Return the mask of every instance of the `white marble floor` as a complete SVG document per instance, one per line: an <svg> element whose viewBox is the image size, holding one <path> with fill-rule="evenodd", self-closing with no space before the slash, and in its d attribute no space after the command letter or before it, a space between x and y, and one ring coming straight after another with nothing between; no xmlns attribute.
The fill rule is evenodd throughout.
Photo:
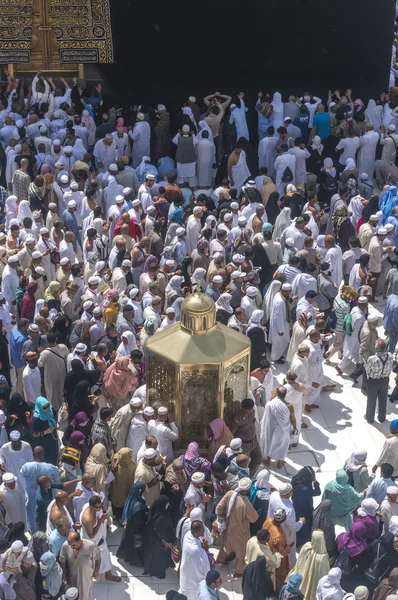
<svg viewBox="0 0 398 600"><path fill-rule="evenodd" d="M271 483L290 480L293 475L305 465L312 465L317 473L317 478L322 487L334 477L336 470L342 467L345 461L355 449L366 449L368 453L368 464L371 468L377 458L384 440L388 433L390 420L398 417L398 407L388 402L386 421L381 425L377 421L372 425L367 424L363 417L365 413L366 397L361 393L359 385L354 386L348 377L340 378L334 368L338 358L333 356L331 365L325 365L325 376L338 386L335 392L321 395L320 409L314 410L304 418L309 427L303 434L297 447L289 451L285 467L281 470L277 470L274 465L270 468L272 472ZM114 555L112 561L116 571L122 578L122 584L94 583L94 600L125 600L129 598L133 600L164 600L166 592L171 589L178 589L178 582L176 572L169 569L165 580L159 580L153 577L142 577L142 570L135 567L126 568L125 564L119 564ZM233 579L231 567L220 567L223 579L222 594L232 600L242 600L240 580ZM122 533L120 529L110 533L108 540L112 554L116 551ZM281 382L288 365L283 365L283 369L274 370L275 377ZM380 300L372 309L378 311L382 318L384 302ZM383 338L383 328L379 327L379 335ZM391 390L394 381L391 376Z"/></svg>

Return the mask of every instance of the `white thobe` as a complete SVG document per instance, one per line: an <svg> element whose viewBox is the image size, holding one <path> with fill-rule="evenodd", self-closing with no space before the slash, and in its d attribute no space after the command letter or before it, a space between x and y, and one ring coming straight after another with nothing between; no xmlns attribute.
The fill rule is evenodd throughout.
<svg viewBox="0 0 398 600"><path fill-rule="evenodd" d="M331 280L337 287L339 290L343 277L343 271L342 252L339 246L335 246L329 249L325 257L325 262L330 263L331 273Z"/></svg>
<svg viewBox="0 0 398 600"><path fill-rule="evenodd" d="M276 184L277 190L281 198L285 195L285 189L288 184L282 181L282 178L286 168L290 168L291 172L292 172L293 180L288 183L295 184L295 179L296 157L293 155L286 152L276 157L274 165L275 171Z"/></svg>
<svg viewBox="0 0 398 600"><path fill-rule="evenodd" d="M307 180L307 176L306 159L310 157L310 153L305 149L300 148L296 146L288 150L288 154L292 154L296 158L296 162L294 175L295 179L295 186L300 185L304 186Z"/></svg>
<svg viewBox="0 0 398 600"><path fill-rule="evenodd" d="M286 511L286 520L282 523L282 527L285 532L287 541L293 540L294 544L291 549L289 556L289 566L291 570L296 562L296 534L302 527L302 521L296 521L295 510L292 502L290 499L282 498L278 491L273 491L270 496L267 517L272 518L275 510L281 508Z"/></svg>
<svg viewBox="0 0 398 600"><path fill-rule="evenodd" d="M287 319L286 310L287 310L285 300L280 293L275 296L271 311L270 322L269 341L272 345L271 356L271 360L277 360L283 355L290 341L290 324Z"/></svg>
<svg viewBox="0 0 398 600"><path fill-rule="evenodd" d="M307 292L311 290L317 292L317 281L312 275L304 273L300 273L293 279L292 286L292 296L296 296L300 299L304 298Z"/></svg>
<svg viewBox="0 0 398 600"><path fill-rule="evenodd" d="M113 138L116 145L116 158L118 161L124 156L130 156L131 152L130 150L130 146L127 133L123 133L121 137L119 137L118 132L112 132Z"/></svg>
<svg viewBox="0 0 398 600"><path fill-rule="evenodd" d="M197 590L199 583L205 579L207 574L210 569L210 563L206 552L203 547L201 539L194 536L190 531L185 535L183 543L181 564L180 569L180 582L179 593L184 594L188 600L196 600L197 596Z"/></svg>
<svg viewBox="0 0 398 600"><path fill-rule="evenodd" d="M359 331L366 319L364 312L357 306L352 309L350 314L352 321L351 325L352 327L352 332L350 336L346 334L344 338L343 353L343 360L351 361L354 363L359 363L359 354L360 346L359 335ZM340 363L340 369L342 366Z"/></svg>
<svg viewBox="0 0 398 600"><path fill-rule="evenodd" d="M284 230L281 236L281 242L282 248L284 248L286 239L290 238L294 240L294 247L299 251L304 248L304 241L307 236L305 232L299 229L295 225L291 225Z"/></svg>
<svg viewBox="0 0 398 600"><path fill-rule="evenodd" d="M198 185L201 187L208 187L212 185L212 167L214 160L214 144L208 139L202 139L197 146L197 163Z"/></svg>
<svg viewBox="0 0 398 600"><path fill-rule="evenodd" d="M25 490L18 480L13 490L9 488L3 483L0 486L0 492L4 493L4 499L2 500L2 504L6 510L8 519L14 524L23 521L26 531L27 525L27 515L25 501Z"/></svg>
<svg viewBox="0 0 398 600"><path fill-rule="evenodd" d="M72 243L69 243L64 240L62 240L59 245L59 249L60 257L61 259L65 257L70 261L72 265L77 263L79 262L74 249Z"/></svg>
<svg viewBox="0 0 398 600"><path fill-rule="evenodd" d="M148 424L148 433L157 439L159 451L161 456L166 457L166 465L170 464L174 459L173 447L172 443L178 439L179 435L179 431L174 422L169 423L169 426L162 422L154 420L150 420Z"/></svg>
<svg viewBox="0 0 398 600"><path fill-rule="evenodd" d="M8 439L7 431L4 425L1 425L0 428L0 448L7 443L8 443L9 440Z"/></svg>
<svg viewBox="0 0 398 600"><path fill-rule="evenodd" d="M28 365L26 365L23 371L22 375L24 395L25 399L30 405L35 405L37 397L41 396L41 376L40 371L38 367L32 368Z"/></svg>
<svg viewBox="0 0 398 600"><path fill-rule="evenodd" d="M141 162L143 156L150 156L150 142L151 132L149 123L145 121L140 121L135 123L133 130L129 132L129 136L133 142L132 159L132 165L135 169Z"/></svg>
<svg viewBox="0 0 398 600"><path fill-rule="evenodd" d="M19 283L19 278L17 273L15 269L11 267L7 264L4 269L2 277L1 286L1 290L5 298L10 304L15 301L16 291L18 287Z"/></svg>
<svg viewBox="0 0 398 600"><path fill-rule="evenodd" d="M20 471L21 467L28 462L33 462L33 455L31 446L27 442L21 441L22 446L20 450L13 450L10 442L4 445L0 449L0 464L5 467L5 471L11 473L18 478L18 480L24 488L25 481Z"/></svg>
<svg viewBox="0 0 398 600"><path fill-rule="evenodd" d="M101 138L94 146L93 154L96 160L97 169L99 173L105 173L108 171L110 164L114 163L116 159L116 145L114 141L108 147ZM102 163L102 167L98 167L98 163Z"/></svg>
<svg viewBox="0 0 398 600"><path fill-rule="evenodd" d="M364 134L360 139L360 148L359 148L357 161L359 173L367 173L370 178L372 179L375 167L376 150L379 140L379 135L374 131L369 131Z"/></svg>
<svg viewBox="0 0 398 600"><path fill-rule="evenodd" d="M144 210L146 212L149 206L154 206L153 198L152 197L151 192L151 188L147 187L144 182L139 188L138 193L138 199L139 199Z"/></svg>
<svg viewBox="0 0 398 600"><path fill-rule="evenodd" d="M187 252L190 256L192 252L197 246L197 241L201 232L202 227L201 222L195 215L190 215L187 222L186 232L187 232L186 238L185 242Z"/></svg>
<svg viewBox="0 0 398 600"><path fill-rule="evenodd" d="M263 417L260 425L261 431L260 440L259 440L263 456L272 458L276 460L285 460L288 450L290 442L291 425L289 408L282 400L276 398L266 403Z"/></svg>
<svg viewBox="0 0 398 600"><path fill-rule="evenodd" d="M267 167L268 171L267 176L274 178L275 176L275 160L277 156L277 152L276 149L279 142L279 137L270 136L272 137L265 136L259 143L258 149L259 159L259 166L260 168L264 166Z"/></svg>
<svg viewBox="0 0 398 600"><path fill-rule="evenodd" d="M44 241L41 237L36 244L36 249L43 254L41 265L45 271L47 277L46 288L50 282L55 280L56 276L56 266L51 262L51 258L50 253L44 256L44 253L48 248L53 249L55 248L55 243L49 238Z"/></svg>
<svg viewBox="0 0 398 600"><path fill-rule="evenodd" d="M140 448L142 443L148 435L148 424L141 413L134 416L131 422L129 431L126 442L126 446L132 449L132 454L134 462L137 460L137 454Z"/></svg>
<svg viewBox="0 0 398 600"><path fill-rule="evenodd" d="M290 369L296 372L297 376L297 381L302 384L306 386L310 385L311 383L309 380L309 372L308 357L301 357L296 353L293 358L290 367Z"/></svg>
<svg viewBox="0 0 398 600"><path fill-rule="evenodd" d="M116 267L113 272L112 277L112 288L114 288L118 290L119 294L121 294L126 290L127 286L126 278L126 274L121 267Z"/></svg>
<svg viewBox="0 0 398 600"><path fill-rule="evenodd" d="M53 186L53 190L55 193L57 197L58 201L58 215L62 215L63 213L67 208L66 203L64 199L64 195L65 193L70 191L70 190L69 186L68 186L64 188L59 185L57 181L54 181Z"/></svg>

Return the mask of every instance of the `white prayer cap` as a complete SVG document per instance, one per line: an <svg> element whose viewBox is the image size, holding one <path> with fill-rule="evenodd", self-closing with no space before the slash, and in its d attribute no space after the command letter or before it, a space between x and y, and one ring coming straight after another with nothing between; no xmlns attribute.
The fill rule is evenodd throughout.
<svg viewBox="0 0 398 600"><path fill-rule="evenodd" d="M122 261L122 265L123 267L127 267L131 268L132 264L132 262L130 260L126 259Z"/></svg>
<svg viewBox="0 0 398 600"><path fill-rule="evenodd" d="M175 313L175 309L176 308L170 307L166 309L166 314L168 314Z"/></svg>
<svg viewBox="0 0 398 600"><path fill-rule="evenodd" d="M194 472L191 478L191 482L194 483L198 484L204 482L206 477L205 478L205 474L201 472Z"/></svg>
<svg viewBox="0 0 398 600"><path fill-rule="evenodd" d="M39 328L37 324L33 323L32 322L29 326L29 330L32 332L36 332L35 333L39 332Z"/></svg>
<svg viewBox="0 0 398 600"><path fill-rule="evenodd" d="M223 279L220 275L217 275L213 276L212 282L216 284L221 284L223 283Z"/></svg>
<svg viewBox="0 0 398 600"><path fill-rule="evenodd" d="M285 117L284 120L284 122L291 121L291 118L289 117Z"/></svg>
<svg viewBox="0 0 398 600"><path fill-rule="evenodd" d="M70 200L68 203L68 208L75 208L77 205L76 201L74 200Z"/></svg>
<svg viewBox="0 0 398 600"><path fill-rule="evenodd" d="M279 488L279 493L282 495L286 495L290 493L293 489L292 485L289 483L282 483Z"/></svg>
<svg viewBox="0 0 398 600"><path fill-rule="evenodd" d="M289 247L293 247L294 245L294 240L291 238L287 238L285 241L285 245Z"/></svg>
<svg viewBox="0 0 398 600"><path fill-rule="evenodd" d="M67 257L63 257L60 261L60 265L63 266L64 266L70 262L68 258Z"/></svg>
<svg viewBox="0 0 398 600"><path fill-rule="evenodd" d="M43 124L42 124L38 126L38 131L39 129L40 133L46 133L47 131L47 127Z"/></svg>
<svg viewBox="0 0 398 600"><path fill-rule="evenodd" d="M229 212L224 215L224 222L228 222L232 220L233 218L233 214Z"/></svg>
<svg viewBox="0 0 398 600"><path fill-rule="evenodd" d="M330 108L337 105L336 104L335 102L331 102L329 105L329 109Z"/></svg>
<svg viewBox="0 0 398 600"><path fill-rule="evenodd" d="M79 593L77 588L75 587L70 587L65 593L62 597L66 600L77 600L78 596ZM27 562L26 560L26 556L25 558L25 562Z"/></svg>
<svg viewBox="0 0 398 600"><path fill-rule="evenodd" d="M149 206L147 209L147 213L149 214L153 214L157 213L157 210L155 206Z"/></svg>
<svg viewBox="0 0 398 600"><path fill-rule="evenodd" d="M110 164L110 165L108 169L109 171L114 172L118 171L118 166L114 163Z"/></svg>
<svg viewBox="0 0 398 600"><path fill-rule="evenodd" d="M386 490L386 494L390 494L393 495L398 494L398 487L396 486L388 486ZM3 474L3 482L4 480L5 474L4 476Z"/></svg>
<svg viewBox="0 0 398 600"><path fill-rule="evenodd" d="M98 285L100 281L100 278L96 276L91 276L90 278L89 276L88 283L90 285Z"/></svg>
<svg viewBox="0 0 398 600"><path fill-rule="evenodd" d="M139 199L135 199L134 201L133 199L132 206L134 207L138 207L136 206L140 205L140 201Z"/></svg>
<svg viewBox="0 0 398 600"><path fill-rule="evenodd" d="M27 244L36 243L36 242L35 238L31 235L28 235L25 240L25 244Z"/></svg>
<svg viewBox="0 0 398 600"><path fill-rule="evenodd" d="M246 273L244 273L238 270L235 270L231 275L231 279L236 280L234 279L241 278L242 278L246 276Z"/></svg>
<svg viewBox="0 0 398 600"><path fill-rule="evenodd" d="M146 416L153 416L155 413L154 409L150 406L146 406L143 412Z"/></svg>
<svg viewBox="0 0 398 600"><path fill-rule="evenodd" d="M396 126L392 124L391 123L388 127L389 132L390 131L394 131L393 132L396 130Z"/></svg>
<svg viewBox="0 0 398 600"><path fill-rule="evenodd" d="M363 173L360 175L360 179L363 181L367 180L368 179L368 175L367 173Z"/></svg>
<svg viewBox="0 0 398 600"><path fill-rule="evenodd" d="M241 225L246 225L247 223L247 219L243 215L238 217L238 224Z"/></svg>
<svg viewBox="0 0 398 600"><path fill-rule="evenodd" d="M246 295L250 297L254 297L257 296L258 289L254 286L249 286L246 290Z"/></svg>
<svg viewBox="0 0 398 600"><path fill-rule="evenodd" d="M74 191L78 190L79 186L79 185L76 181L72 180L70 184L70 186L71 190L75 190Z"/></svg>
<svg viewBox="0 0 398 600"><path fill-rule="evenodd" d="M155 175L152 173L148 173L145 177L146 180L149 180L154 181L155 179Z"/></svg>
<svg viewBox="0 0 398 600"><path fill-rule="evenodd" d="M193 210L193 214L196 215L201 213L202 211L202 207L198 206L195 206Z"/></svg>
<svg viewBox="0 0 398 600"><path fill-rule="evenodd" d="M230 105L230 109L233 110L231 109L237 108L237 105L233 103L233 104Z"/></svg>
<svg viewBox="0 0 398 600"><path fill-rule="evenodd" d="M87 351L87 347L86 345L82 343L78 343L75 348L75 352L79 353L85 353Z"/></svg>
<svg viewBox="0 0 398 600"><path fill-rule="evenodd" d="M142 404L142 400L138 397L133 397L130 399L130 403L133 407L137 408L141 406Z"/></svg>
<svg viewBox="0 0 398 600"><path fill-rule="evenodd" d="M387 230L383 227L381 228L379 228L377 232L377 235L387 235Z"/></svg>
<svg viewBox="0 0 398 600"><path fill-rule="evenodd" d="M195 103L196 101L196 97L192 96L191 95L188 99L190 102Z"/></svg>
<svg viewBox="0 0 398 600"><path fill-rule="evenodd" d="M184 228L182 227L178 227L176 231L176 233L177 237L181 237L180 236L185 234L186 233Z"/></svg>
<svg viewBox="0 0 398 600"><path fill-rule="evenodd" d="M172 259L169 259L165 261L165 265L173 268L176 266L176 262Z"/></svg>
<svg viewBox="0 0 398 600"><path fill-rule="evenodd" d="M123 195L117 195L115 199L115 200L117 204L121 204L124 203L125 200Z"/></svg>
<svg viewBox="0 0 398 600"><path fill-rule="evenodd" d="M138 288L134 288L130 290L129 295L132 300L138 295L139 291L139 289Z"/></svg>
<svg viewBox="0 0 398 600"><path fill-rule="evenodd" d="M362 585L361 586L357 586L354 590L354 596L355 600L364 600L368 597L369 593L369 591L367 587Z"/></svg>
<svg viewBox="0 0 398 600"><path fill-rule="evenodd" d="M183 124L182 131L185 133L189 133L190 131L190 126L187 124L185 124L184 126Z"/></svg>
<svg viewBox="0 0 398 600"><path fill-rule="evenodd" d="M35 273L43 276L45 275L45 271L43 267L39 266L38 266L34 267L34 269Z"/></svg>
<svg viewBox="0 0 398 600"><path fill-rule="evenodd" d="M59 146L61 143L59 139L54 139L53 141L53 145L55 146ZM55 117L55 112L54 115Z"/></svg>
<svg viewBox="0 0 398 600"><path fill-rule="evenodd" d="M244 256L238 253L233 255L232 259L234 263L241 264L244 262Z"/></svg>
<svg viewBox="0 0 398 600"><path fill-rule="evenodd" d="M97 261L97 263L95 265L95 270L98 272L102 270L105 266L106 265L105 261ZM99 281L98 282L99 284Z"/></svg>
<svg viewBox="0 0 398 600"><path fill-rule="evenodd" d="M368 303L368 298L365 296L360 296L358 299L358 303Z"/></svg>
<svg viewBox="0 0 398 600"><path fill-rule="evenodd" d="M241 491L248 491L252 486L252 480L248 477L242 477L244 478L240 479L238 486L238 490Z"/></svg>
<svg viewBox="0 0 398 600"><path fill-rule="evenodd" d="M281 289L285 291L291 291L292 289L292 287L290 283L285 283L283 284Z"/></svg>
<svg viewBox="0 0 398 600"><path fill-rule="evenodd" d="M145 119L145 115L143 113L139 112L137 115L137 120L139 121L143 121Z"/></svg>
<svg viewBox="0 0 398 600"><path fill-rule="evenodd" d="M39 232L41 235L49 233L49 231L47 227L41 227Z"/></svg>
<svg viewBox="0 0 398 600"><path fill-rule="evenodd" d="M107 133L104 138L106 141L110 141L113 142L113 137L111 133Z"/></svg>
<svg viewBox="0 0 398 600"><path fill-rule="evenodd" d="M385 223L385 228L389 234L391 232L395 229L393 224L391 223L387 223L386 225Z"/></svg>
<svg viewBox="0 0 398 600"><path fill-rule="evenodd" d="M241 451L242 449L242 440L239 438L235 438L231 440L230 445L231 450L236 451Z"/></svg>
<svg viewBox="0 0 398 600"><path fill-rule="evenodd" d="M62 175L60 179L61 183L68 183L69 179L67 175L65 174L63 175Z"/></svg>
<svg viewBox="0 0 398 600"><path fill-rule="evenodd" d="M369 221L377 221L379 220L379 216L376 214L374 214L369 217Z"/></svg>
<svg viewBox="0 0 398 600"><path fill-rule="evenodd" d="M87 311L88 310L93 306L93 302L89 300L88 300L83 303L83 310Z"/></svg>
<svg viewBox="0 0 398 600"><path fill-rule="evenodd" d="M17 540L13 542L11 546L11 551L14 552L20 552L23 550L24 546L22 541L18 540Z"/></svg>
<svg viewBox="0 0 398 600"><path fill-rule="evenodd" d="M0 425L4 424L6 420L6 416L4 412L1 409L0 412Z"/></svg>
<svg viewBox="0 0 398 600"><path fill-rule="evenodd" d="M144 453L144 458L147 459L151 459L155 458L157 454L156 455L156 450L152 448L147 448Z"/></svg>
<svg viewBox="0 0 398 600"><path fill-rule="evenodd" d="M42 253L36 250L32 253L32 258L35 259L39 259L43 257Z"/></svg>
<svg viewBox="0 0 398 600"><path fill-rule="evenodd" d="M93 311L93 315L96 317L98 316L102 316L102 308L98 306L96 307L95 307Z"/></svg>
<svg viewBox="0 0 398 600"><path fill-rule="evenodd" d="M371 314L367 317L367 321L371 323L378 322L379 320L379 318L377 314Z"/></svg>
<svg viewBox="0 0 398 600"><path fill-rule="evenodd" d="M13 255L9 257L8 258L8 263L12 264L20 262L18 260L18 256L14 255Z"/></svg>
<svg viewBox="0 0 398 600"><path fill-rule="evenodd" d="M168 413L168 408L164 406L160 406L157 411L158 413L158 415L167 415Z"/></svg>
<svg viewBox="0 0 398 600"><path fill-rule="evenodd" d="M238 210L239 208L239 204L237 202L233 202L230 204L230 208L233 210Z"/></svg>
<svg viewBox="0 0 398 600"><path fill-rule="evenodd" d="M123 193L126 197L127 196L132 193L132 189L130 187L126 187L123 189Z"/></svg>
<svg viewBox="0 0 398 600"><path fill-rule="evenodd" d="M60 118L60 112L59 110L55 110L53 114L56 119Z"/></svg>
<svg viewBox="0 0 398 600"><path fill-rule="evenodd" d="M3 483L11 483L15 481L16 481L16 477L11 473L9 472L2 474L2 479ZM14 431L12 431L10 435L11 440L12 438L12 433L14 433ZM17 433L19 433L18 431ZM17 439L19 439L18 437Z"/></svg>
<svg viewBox="0 0 398 600"><path fill-rule="evenodd" d="M51 210L57 209L57 204L56 204L52 202L53 203L49 203L48 208Z"/></svg>
<svg viewBox="0 0 398 600"><path fill-rule="evenodd" d="M23 128L24 127L24 123L22 119L18 119L16 122L16 126L19 128Z"/></svg>
<svg viewBox="0 0 398 600"><path fill-rule="evenodd" d="M73 147L69 145L64 147L64 152L67 153L72 153L73 151Z"/></svg>

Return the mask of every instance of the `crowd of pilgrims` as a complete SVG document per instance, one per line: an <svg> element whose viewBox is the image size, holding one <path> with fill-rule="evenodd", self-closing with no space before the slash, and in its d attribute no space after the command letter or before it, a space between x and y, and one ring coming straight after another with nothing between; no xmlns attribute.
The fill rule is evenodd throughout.
<svg viewBox="0 0 398 600"><path fill-rule="evenodd" d="M0 600L92 600L93 581L116 582L107 541L110 526L124 528L116 555L122 563L142 568L143 575L164 579L168 568L178 565L179 587L167 593L167 600L218 600L224 587L217 564L233 564L233 576L241 579L244 600L288 600L397 599L398 582L398 486L398 420L392 420L377 463L368 471L366 450L354 452L322 491L311 466L304 467L288 482L278 476L290 447L298 444L306 418L336 387L325 379L322 366L334 356L336 377L359 381L367 397L366 422L384 422L398 328L398 209L396 160L398 112L387 93L366 103L347 92L329 91L323 100L307 92L301 98L259 93L254 109L258 124L257 136L249 135L243 91L234 98L216 91L198 104L192 95L182 106L180 127L172 138L169 112L165 106L106 110L100 84L86 94L76 78L55 80L38 73L30 85L9 77L0 94L0 136L2 159L0 258L0 510ZM200 291L214 300L217 322L251 339L250 390L230 423L218 418L208 423L208 449L200 448L194 440L179 452L179 432L170 406L164 406L160 392L146 388L146 341L180 321L184 297ZM385 340L378 337L379 315L371 305L387 297L384 319ZM270 464L277 475L270 483Z"/></svg>

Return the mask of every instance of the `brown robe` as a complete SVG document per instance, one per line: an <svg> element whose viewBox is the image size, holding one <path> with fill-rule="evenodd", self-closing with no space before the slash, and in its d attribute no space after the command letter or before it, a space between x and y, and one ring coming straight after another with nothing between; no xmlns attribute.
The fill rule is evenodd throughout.
<svg viewBox="0 0 398 600"><path fill-rule="evenodd" d="M291 546L287 544L286 535L282 527L275 526L271 517L265 520L262 528L268 530L270 537L268 544L274 554L277 552L283 556L280 566L276 570L276 587L282 586L289 572L289 555L291 550Z"/></svg>

